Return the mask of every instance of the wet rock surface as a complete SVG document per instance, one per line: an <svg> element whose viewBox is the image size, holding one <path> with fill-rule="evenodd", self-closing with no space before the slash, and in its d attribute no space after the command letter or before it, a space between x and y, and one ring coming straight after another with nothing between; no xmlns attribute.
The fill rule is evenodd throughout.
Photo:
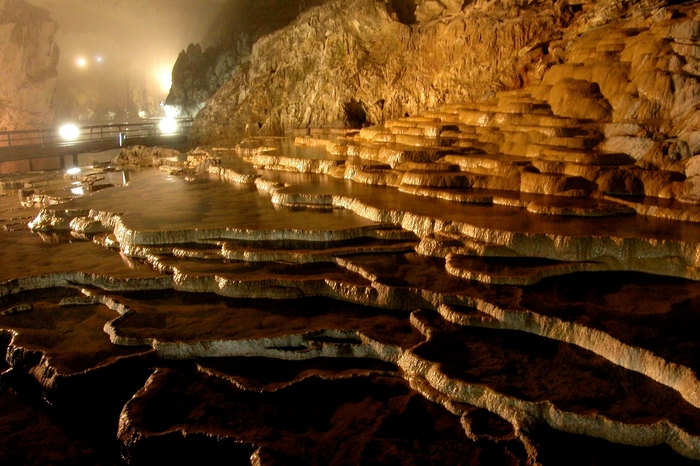
<svg viewBox="0 0 700 466"><path fill-rule="evenodd" d="M6 355L0 382L2 414L24 418L49 405L47 419L73 426L88 420L101 428L58 437L45 448L94 451L113 462L210 461L221 455L236 464L619 464L627 461L687 464L700 461L700 395L697 306L700 293L700 213L696 204L696 77L697 4L652 2L538 2L506 11L485 8L494 2L415 2L415 9L400 9L401 2L331 2L303 13L286 28L257 42L250 61L221 89L194 126L209 144L182 155L136 148L122 155L124 185L65 196L69 182L7 180L0 202L2 268L0 284L0 344ZM387 98L380 110L359 105L359 93L381 91L370 70L413 70L372 48L363 67L354 65L354 45L378 37L404 38L418 58L432 49L424 42L478 16L484 33L472 48L476 54L495 33L500 58L469 77L483 84L495 72L504 78L498 87L473 85L448 98L439 93L446 75L414 101L418 69L392 81L392 97L422 110L405 115ZM366 81L346 87L355 104L344 106L345 117L366 116L362 130L339 128L337 109L287 106L287 100L324 106L298 82L329 70L289 53L290 63L270 59L288 44L319 43L309 19L324 27L324 48L349 61L328 77L338 83L358 71ZM260 136L239 140L244 123L250 133L296 128L296 139ZM99 409L87 402L89 393L102 393ZM254 108L263 101L269 112L264 123ZM15 393L34 408L16 408ZM529 60L524 69L513 63L515 56ZM377 39L388 51L402 47ZM474 69L467 61L450 70ZM480 99L469 92L494 90ZM499 18L501 30L485 28ZM21 447L3 455L22 455Z"/></svg>
<svg viewBox="0 0 700 466"><path fill-rule="evenodd" d="M258 393L241 390L222 379L195 372L187 375L159 371L148 381L148 390L138 394L125 408L119 434L135 453L158 446L158 440L177 425L178 435L207 434L237 439L266 464L281 464L300 461L310 464L359 464L365 462L377 464L415 462L426 464L479 464L481 458L498 456L506 464L515 460L506 449L491 445L479 445L463 436L459 419L440 406L430 402L414 392L402 378L389 375L371 375L334 379L312 378L275 390Z"/></svg>
<svg viewBox="0 0 700 466"><path fill-rule="evenodd" d="M352 156L329 155L306 139L297 146L275 140L254 140L226 151L201 149L187 176L163 170L148 157L143 166L130 168L128 185L95 191L40 209L33 202L22 205L9 184L2 217L8 226L22 218L32 227L1 230L6 262L0 294L0 339L6 354L0 385L3 399L0 423L19 444L2 450L3 460L46 458L54 451L81 452L97 464L148 464L156 461L226 457L239 464L560 464L570 451L582 451L577 464L606 464L624 458L652 458L671 465L700 461L700 413L695 306L699 292L694 271L699 236L696 224L625 211L602 216L550 215L530 210L532 203L575 210L593 208L589 200L481 189L467 195L488 197L488 202L464 202L403 192L393 186L358 183L332 175L289 169L295 162L335 160L332 170L349 169ZM65 433L43 443L44 457L35 453L34 433L18 427L38 411ZM289 165L257 166L259 153L288 159ZM99 405L86 401L96 392L104 398ZM171 167L186 166L185 156Z"/></svg>

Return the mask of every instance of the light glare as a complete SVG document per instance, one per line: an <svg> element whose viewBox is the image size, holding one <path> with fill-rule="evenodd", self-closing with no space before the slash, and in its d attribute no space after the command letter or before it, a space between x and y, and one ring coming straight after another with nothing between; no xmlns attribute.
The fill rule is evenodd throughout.
<svg viewBox="0 0 700 466"><path fill-rule="evenodd" d="M71 175L75 175L80 173L81 171L82 170L78 167L74 167L67 170L67 174Z"/></svg>
<svg viewBox="0 0 700 466"><path fill-rule="evenodd" d="M172 134L176 132L178 128L178 123L174 120L169 118L165 118L160 121L159 126L161 133L166 134Z"/></svg>
<svg viewBox="0 0 700 466"><path fill-rule="evenodd" d="M156 71L156 75L155 77L157 82L158 82L162 92L169 92L172 86L172 69L166 67L162 67Z"/></svg>
<svg viewBox="0 0 700 466"><path fill-rule="evenodd" d="M78 138L80 131L76 125L72 124L67 124L62 126L59 130L59 134L61 138L68 141L72 141Z"/></svg>
<svg viewBox="0 0 700 466"><path fill-rule="evenodd" d="M177 106L169 105L164 105L163 108L167 118L169 119L173 119L179 116L180 112L180 110Z"/></svg>

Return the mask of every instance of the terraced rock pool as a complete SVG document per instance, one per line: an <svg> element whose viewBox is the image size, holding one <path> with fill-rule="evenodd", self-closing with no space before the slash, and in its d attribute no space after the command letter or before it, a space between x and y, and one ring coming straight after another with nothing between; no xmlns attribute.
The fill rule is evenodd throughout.
<svg viewBox="0 0 700 466"><path fill-rule="evenodd" d="M0 346L5 352L0 385L0 464L220 464L284 465L429 464L620 464L624 463L691 464L700 459L700 317L700 282L696 281L700 227L694 223L619 213L603 217L547 216L528 211L525 204L554 205L573 202L530 194L526 202L492 203L445 200L318 174L256 168L236 152L223 152L217 170L194 174L151 168L129 169L126 186L93 185L93 192L76 196L62 174L30 174L6 183L0 203ZM464 195L482 198L527 196L465 189ZM317 150L287 152L289 158L324 159ZM27 202L28 190L45 204Z"/></svg>

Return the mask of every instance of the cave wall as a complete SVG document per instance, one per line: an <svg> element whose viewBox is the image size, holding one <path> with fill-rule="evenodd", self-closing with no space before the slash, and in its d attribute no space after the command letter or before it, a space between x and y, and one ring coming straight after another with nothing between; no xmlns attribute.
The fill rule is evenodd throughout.
<svg viewBox="0 0 700 466"><path fill-rule="evenodd" d="M249 57L243 61L207 103L195 122L193 137L197 143L234 142L247 133L279 134L294 128L374 124L448 103L481 101L493 96L496 92L539 83L548 69L563 61L566 45L588 31L626 16L648 12L665 2L649 0L504 1L334 0L302 13L291 25L257 40Z"/></svg>
<svg viewBox="0 0 700 466"><path fill-rule="evenodd" d="M249 59L253 44L262 37L288 25L301 13L312 7L323 4L326 0L229 0L223 7L220 15L205 35L201 44L191 44L179 54L172 73L173 83L165 103L174 111L177 116L186 117L195 116L209 98L227 81L231 78L241 63Z"/></svg>
<svg viewBox="0 0 700 466"><path fill-rule="evenodd" d="M23 0L0 0L0 130L17 130L43 126L53 122L55 111L55 88L59 50L54 40L58 24L52 20L48 10L34 6Z"/></svg>

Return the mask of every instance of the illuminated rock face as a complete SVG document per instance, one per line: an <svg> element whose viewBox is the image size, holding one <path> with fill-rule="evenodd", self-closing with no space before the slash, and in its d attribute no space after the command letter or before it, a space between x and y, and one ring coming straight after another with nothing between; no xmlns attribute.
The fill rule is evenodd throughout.
<svg viewBox="0 0 700 466"><path fill-rule="evenodd" d="M306 12L289 26L256 42L250 57L209 102L198 120L197 137L200 141L234 138L254 128L264 133L282 132L293 128L342 125L360 126L432 107L441 103L477 99L495 90L514 87L521 83L521 69L530 58L528 48L547 42L560 34L556 25L563 19L549 7L533 7L526 16L510 17L498 8L490 5L474 6L435 22L408 24L399 8L404 2L387 3L363 0L330 2Z"/></svg>
<svg viewBox="0 0 700 466"><path fill-rule="evenodd" d="M402 163L448 162L460 166L459 173L434 173L442 164L421 173L418 166L402 177L386 172L384 176L355 167L344 175L356 181L400 185L405 189L472 187L586 198L593 193L658 197L693 202L700 198L694 156L700 153L700 136L696 108L700 100L700 78L697 69L698 10L694 5L666 7L631 1L624 7L613 2L582 2L563 8L545 4L508 8L487 2L465 4L462 9L442 6L437 20L405 24L391 5L360 0L330 3L304 13L290 26L257 42L250 58L210 101L193 126L192 139L201 143L232 142L243 136L331 126L365 126L356 141L367 141L355 150L342 143L328 149L338 155L351 153L396 168ZM259 155L257 165L266 166L278 163ZM466 152L483 154L481 158L461 157ZM434 1L416 6L418 11ZM342 7L343 15L334 14Z"/></svg>
<svg viewBox="0 0 700 466"><path fill-rule="evenodd" d="M589 28L599 27L629 15L650 14L655 11L647 2L581 2L457 2L378 2L363 0L336 0L305 12L287 27L256 42L250 57L208 102L195 127L198 142L232 140L251 132L271 134L299 128L342 125L363 126L451 103L476 102L491 98L496 92L541 83L546 70L566 60L567 47ZM585 95L587 99L578 99L574 111L566 100L552 101L554 111L578 112L580 117L609 118L612 110L606 101L608 88L593 91L591 80L582 76L568 85L559 83L572 97Z"/></svg>
<svg viewBox="0 0 700 466"><path fill-rule="evenodd" d="M180 53L173 69L173 83L169 94L165 102L177 114L171 116L190 117L196 115L204 103L227 78L234 67L234 63L226 63L233 60L213 47L203 51L199 44L190 44L187 49Z"/></svg>
<svg viewBox="0 0 700 466"><path fill-rule="evenodd" d="M0 2L0 67L2 75L0 82L0 130L9 130L26 129L48 124L53 121L55 109L54 95L59 51L53 38L58 28L47 10L33 6L23 0L7 0Z"/></svg>
<svg viewBox="0 0 700 466"><path fill-rule="evenodd" d="M165 102L173 113L183 117L194 117L206 102L233 74L250 56L252 45L262 37L286 26L304 10L323 3L326 0L295 0L291 1L269 0L233 0L227 2L210 33L215 44L203 50L201 44L191 44L179 54L172 73L173 83L169 94Z"/></svg>
<svg viewBox="0 0 700 466"><path fill-rule="evenodd" d="M1 209L0 251L11 268L0 268L0 346L5 348L7 369L0 382L20 391L36 390L57 409L58 420L78 418L103 429L75 439L55 439L91 453L85 438L119 443L123 457L135 464L206 461L220 455L242 464L569 464L573 455L584 464L643 462L683 464L700 461L700 318L700 213L693 197L698 170L686 101L674 94L693 95L692 88L637 80L637 68L626 57L694 43L694 5L647 11L642 1L636 15L622 20L619 2L575 3L559 61L536 83L494 93L481 101L447 104L359 129L303 128L295 140L258 136L237 144L197 149L184 157L142 148L122 152L121 163L161 168L133 170L129 185L42 209ZM431 14L443 26L453 15L449 2L425 2L412 20L386 22L401 29ZM108 400L97 409L85 405L90 393L101 393ZM690 62L690 51L655 64ZM689 79L690 73L669 71L670 79Z"/></svg>

